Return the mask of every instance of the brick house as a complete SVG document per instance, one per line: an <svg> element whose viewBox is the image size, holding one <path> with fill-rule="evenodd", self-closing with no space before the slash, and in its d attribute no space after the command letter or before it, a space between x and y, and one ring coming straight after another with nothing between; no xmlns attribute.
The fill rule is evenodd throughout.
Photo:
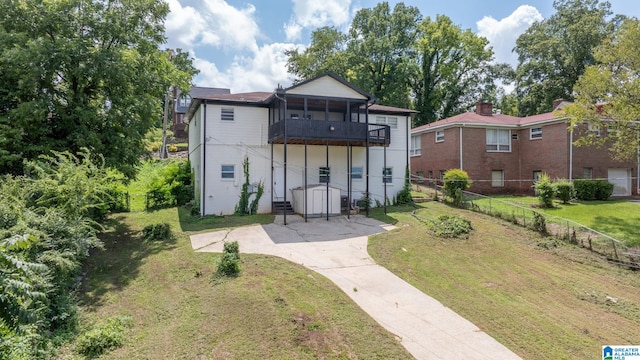
<svg viewBox="0 0 640 360"><path fill-rule="evenodd" d="M469 191L488 194L533 194L533 182L543 172L549 174L551 178L576 179L607 179L615 185L614 196L626 196L638 193L638 161L618 162L611 159L607 150L590 146L575 147L572 142L590 131L598 133L600 129L589 129L587 125L580 125L568 132L568 118L557 116L552 112L522 118L501 114L493 109L491 103L479 102L475 112L468 112L412 129L410 150L412 174L429 179L440 180L447 169L463 168L474 182ZM554 109L562 108L567 102L557 101L554 105Z"/></svg>

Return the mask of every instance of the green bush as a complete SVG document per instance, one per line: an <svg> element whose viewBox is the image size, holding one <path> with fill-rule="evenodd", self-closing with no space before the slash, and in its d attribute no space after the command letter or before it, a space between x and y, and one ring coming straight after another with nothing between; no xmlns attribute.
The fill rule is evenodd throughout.
<svg viewBox="0 0 640 360"><path fill-rule="evenodd" d="M564 204L568 203L575 195L573 183L565 180L559 180L554 183L557 198L559 198L562 202Z"/></svg>
<svg viewBox="0 0 640 360"><path fill-rule="evenodd" d="M234 242L225 242L223 247L223 251L224 253L228 253L235 254L239 259L239 245L237 241L232 241Z"/></svg>
<svg viewBox="0 0 640 360"><path fill-rule="evenodd" d="M238 275L240 271L239 260L239 246L236 240L233 242L229 242L224 244L223 253L218 263L217 271L215 275L216 278L229 277L234 277Z"/></svg>
<svg viewBox="0 0 640 360"><path fill-rule="evenodd" d="M459 207L462 203L462 192L470 187L472 183L466 171L459 169L451 169L446 171L443 177L444 183L443 189L443 193L447 196Z"/></svg>
<svg viewBox="0 0 640 360"><path fill-rule="evenodd" d="M124 331L126 326L130 323L130 318L126 317L116 317L107 319L104 324L100 324L82 335L77 339L75 347L75 352L90 358L98 357L105 352L120 347L124 343L125 337Z"/></svg>
<svg viewBox="0 0 640 360"><path fill-rule="evenodd" d="M450 238L467 238L472 229L471 221L462 217L446 215L442 215L435 220L428 221L427 225L434 234L441 237Z"/></svg>
<svg viewBox="0 0 640 360"><path fill-rule="evenodd" d="M546 221L545 217L541 214L537 212L534 212L534 220L531 226L531 229L543 235L544 235L548 234L546 226Z"/></svg>
<svg viewBox="0 0 640 360"><path fill-rule="evenodd" d="M533 185L537 193L540 205L546 208L550 208L553 207L553 199L555 194L555 190L553 185L550 180L549 175L545 173L542 173L538 181Z"/></svg>
<svg viewBox="0 0 640 360"><path fill-rule="evenodd" d="M398 192L396 198L395 196L394 204L411 204L413 201L411 193L411 189L410 176L409 168L407 167L405 172L405 176L403 188L400 192Z"/></svg>
<svg viewBox="0 0 640 360"><path fill-rule="evenodd" d="M151 209L167 207L177 205L181 206L192 200L194 191L190 164L188 161L171 161L166 166L159 174L157 174L147 187L146 202L146 208Z"/></svg>
<svg viewBox="0 0 640 360"><path fill-rule="evenodd" d="M170 224L166 223L159 223L157 224L151 224L144 227L142 231L142 236L145 240L150 241L162 241L173 240L174 236L171 230Z"/></svg>
<svg viewBox="0 0 640 360"><path fill-rule="evenodd" d="M608 200L612 194L614 185L604 180L575 180L574 185L576 197L581 200Z"/></svg>

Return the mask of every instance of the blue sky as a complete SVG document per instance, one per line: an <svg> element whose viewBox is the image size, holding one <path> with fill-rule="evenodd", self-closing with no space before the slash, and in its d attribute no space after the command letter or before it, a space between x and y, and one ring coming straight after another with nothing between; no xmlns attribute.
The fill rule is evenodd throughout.
<svg viewBox="0 0 640 360"><path fill-rule="evenodd" d="M231 92L271 91L279 84L290 86L290 75L286 73L286 58L283 51L296 47L302 49L309 44L311 30L328 24L346 30L358 9L374 7L379 1L365 0L167 0L171 10L166 22L167 47L179 48L191 52L195 65L202 73L195 79L196 85L231 88ZM515 64L516 58L511 50L515 44L515 39L532 23L548 17L554 13L553 0L407 0L404 4L418 7L424 17L443 14L448 16L457 24L488 38L498 61ZM636 0L610 0L613 12L630 16L640 17L640 3ZM392 8L398 1L388 1Z"/></svg>

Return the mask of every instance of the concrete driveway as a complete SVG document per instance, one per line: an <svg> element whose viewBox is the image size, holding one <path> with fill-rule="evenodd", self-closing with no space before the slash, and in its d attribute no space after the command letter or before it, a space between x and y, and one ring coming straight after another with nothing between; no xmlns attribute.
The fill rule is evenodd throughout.
<svg viewBox="0 0 640 360"><path fill-rule="evenodd" d="M325 219L311 219L306 224L301 217L289 215L286 227L282 222L282 217L278 216L273 224L249 226L190 236L194 251L205 252L222 252L224 242L238 241L241 253L250 253L274 255L302 265L329 278L367 313L390 332L398 336L403 346L417 359L520 359L515 354L471 323L437 301L421 292L386 269L376 264L367 252L368 236L393 229L393 226L359 215L354 216Z"/></svg>

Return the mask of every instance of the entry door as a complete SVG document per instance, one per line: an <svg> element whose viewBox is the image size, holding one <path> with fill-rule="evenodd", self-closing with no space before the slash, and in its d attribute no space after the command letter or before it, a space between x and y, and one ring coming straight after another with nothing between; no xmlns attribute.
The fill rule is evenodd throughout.
<svg viewBox="0 0 640 360"><path fill-rule="evenodd" d="M608 181L614 185L613 196L631 196L631 178L629 169L618 168L608 169Z"/></svg>
<svg viewBox="0 0 640 360"><path fill-rule="evenodd" d="M284 167L274 167L273 172L273 180L274 198L276 201L280 201L284 200L285 193L284 184Z"/></svg>

